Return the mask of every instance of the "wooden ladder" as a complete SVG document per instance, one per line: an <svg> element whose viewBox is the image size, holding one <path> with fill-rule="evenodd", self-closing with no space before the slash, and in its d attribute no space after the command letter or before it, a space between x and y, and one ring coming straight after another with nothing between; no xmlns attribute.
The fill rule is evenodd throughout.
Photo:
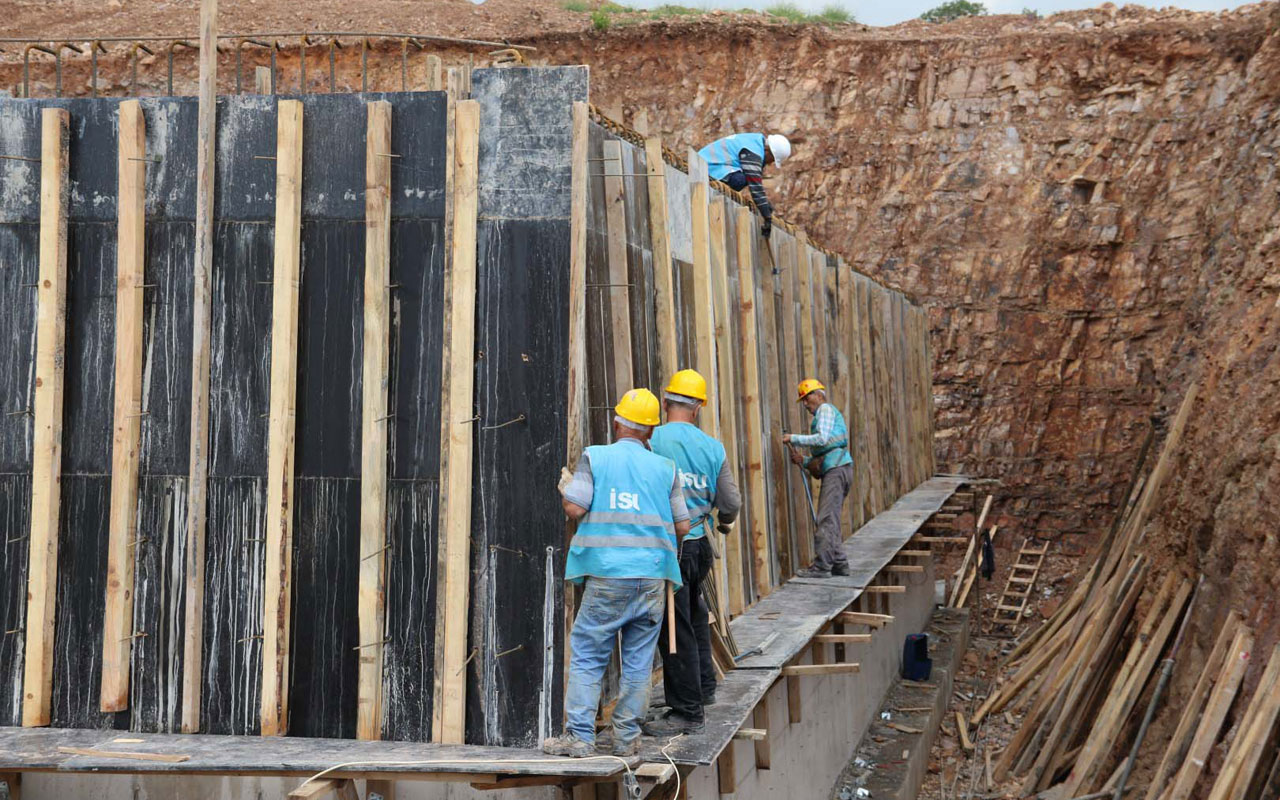
<svg viewBox="0 0 1280 800"><path fill-rule="evenodd" d="M1048 549L1048 542L1038 548L1031 545L1031 539L1024 540L1010 571L1003 593L996 607L996 620L1004 622L1016 622L1021 620L1031 596L1032 591ZM1002 619L1000 614L1012 616Z"/></svg>

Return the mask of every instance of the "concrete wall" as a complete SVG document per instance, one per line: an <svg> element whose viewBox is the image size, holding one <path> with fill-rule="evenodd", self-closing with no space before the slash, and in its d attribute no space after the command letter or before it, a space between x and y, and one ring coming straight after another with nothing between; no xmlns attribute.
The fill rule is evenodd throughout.
<svg viewBox="0 0 1280 800"><path fill-rule="evenodd" d="M731 742L737 781L737 791L722 797L744 800L763 798L826 798L839 774L851 758L880 707L882 699L900 668L903 641L907 634L921 632L928 626L932 608L933 567L931 563L923 576L915 575L905 594L881 596L889 599L888 609L868 607L869 611L894 614L895 621L875 634L870 644L846 646L846 658L860 663L860 673L801 678L801 723L788 723L787 679L779 679L767 694L771 767L767 771L755 768L754 742L737 740ZM720 797L717 768L713 766L697 769L689 777L689 800L713 800ZM801 663L812 663L811 650L804 655ZM826 645L828 662L833 661L832 645Z"/></svg>

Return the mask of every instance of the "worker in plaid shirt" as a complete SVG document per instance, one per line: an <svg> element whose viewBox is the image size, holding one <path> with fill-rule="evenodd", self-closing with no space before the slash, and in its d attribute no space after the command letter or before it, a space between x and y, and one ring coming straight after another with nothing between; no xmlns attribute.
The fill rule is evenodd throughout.
<svg viewBox="0 0 1280 800"><path fill-rule="evenodd" d="M791 449L792 460L822 481L818 503L814 563L796 572L800 577L821 578L849 574L847 558L842 549L841 524L842 509L853 482L853 462L848 449L848 431L843 415L835 406L827 401L825 386L813 378L802 380L798 387L798 399L812 415L809 435L785 434L782 439Z"/></svg>

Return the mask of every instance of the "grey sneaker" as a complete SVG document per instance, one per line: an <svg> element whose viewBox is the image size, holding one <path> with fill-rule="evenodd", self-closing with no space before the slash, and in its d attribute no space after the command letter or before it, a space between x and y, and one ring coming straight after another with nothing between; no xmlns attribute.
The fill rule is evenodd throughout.
<svg viewBox="0 0 1280 800"><path fill-rule="evenodd" d="M642 728L644 735L662 738L666 738L684 734L692 734L701 732L705 724L703 720L691 720L672 712L661 718L644 724Z"/></svg>
<svg viewBox="0 0 1280 800"><path fill-rule="evenodd" d="M572 733L566 733L561 736L544 740L542 747L544 753L555 756L565 756L575 758L582 758L594 756L595 754L593 745L582 740Z"/></svg>
<svg viewBox="0 0 1280 800"><path fill-rule="evenodd" d="M820 568L815 565L800 569L795 573L795 577L804 578L824 579L832 577L832 571Z"/></svg>

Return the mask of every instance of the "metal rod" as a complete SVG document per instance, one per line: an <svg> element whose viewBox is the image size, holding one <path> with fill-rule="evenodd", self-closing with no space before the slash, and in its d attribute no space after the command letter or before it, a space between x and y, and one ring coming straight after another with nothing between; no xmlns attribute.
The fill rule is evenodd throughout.
<svg viewBox="0 0 1280 800"><path fill-rule="evenodd" d="M419 42L430 41L532 51L538 50L533 46L429 34L371 31L266 31L264 32L226 33L217 35L218 39L234 40L248 37L263 38L283 38L309 35L319 37L370 37L378 39L401 39L407 37ZM98 42L163 41L168 41L178 37L159 35L155 36L137 35L96 38ZM25 37L0 38L0 43L22 44L48 42L48 38L40 39ZM90 37L67 37L74 41L88 41Z"/></svg>
<svg viewBox="0 0 1280 800"><path fill-rule="evenodd" d="M167 95L173 96L173 71L174 51L178 46L194 49L194 47L191 43L184 40L175 40L170 42L167 48Z"/></svg>

